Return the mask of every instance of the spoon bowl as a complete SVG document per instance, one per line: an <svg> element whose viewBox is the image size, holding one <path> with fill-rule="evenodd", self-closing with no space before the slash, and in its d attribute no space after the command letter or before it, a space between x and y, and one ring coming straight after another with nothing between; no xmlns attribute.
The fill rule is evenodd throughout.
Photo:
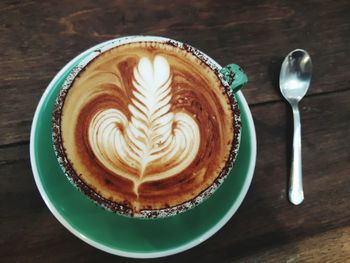
<svg viewBox="0 0 350 263"><path fill-rule="evenodd" d="M280 75L280 87L282 94L287 101L299 102L305 95L309 87L311 79L312 71L312 64L311 59L308 53L304 50L300 49L296 49L289 53L284 60L282 64Z"/></svg>

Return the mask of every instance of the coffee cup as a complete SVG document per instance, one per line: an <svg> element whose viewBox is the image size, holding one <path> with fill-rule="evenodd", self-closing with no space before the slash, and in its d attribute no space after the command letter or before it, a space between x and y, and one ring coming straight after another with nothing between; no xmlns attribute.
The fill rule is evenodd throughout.
<svg viewBox="0 0 350 263"><path fill-rule="evenodd" d="M241 68L233 63L223 68L207 55L192 46L168 38L148 36L132 36L113 40L95 50L74 68L63 84L55 106L52 123L54 148L59 162L67 177L75 186L96 203L109 210L123 215L146 218L156 218L174 215L193 208L214 193L228 175L235 161L239 146L241 125L239 108L235 99L234 93L247 83L247 78Z"/></svg>

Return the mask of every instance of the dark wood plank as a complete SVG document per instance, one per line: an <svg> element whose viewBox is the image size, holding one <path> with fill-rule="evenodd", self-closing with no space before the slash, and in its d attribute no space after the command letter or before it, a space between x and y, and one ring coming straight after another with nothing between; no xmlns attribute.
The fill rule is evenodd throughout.
<svg viewBox="0 0 350 263"><path fill-rule="evenodd" d="M290 243L279 247L275 247L264 251L263 250L253 256L255 257L248 256L239 260L229 261L232 262L243 262L247 263L264 262L290 262L288 263L297 262L347 262L350 256L350 227L341 227L341 228L329 231L309 237L299 241Z"/></svg>
<svg viewBox="0 0 350 263"><path fill-rule="evenodd" d="M286 181L289 170L290 132L289 108L281 102L253 106L252 111L255 121L258 138L258 155L256 171L251 187L245 200L237 213L222 230L203 244L186 252L163 259L145 260L145 262L292 262L343 262L350 257L350 218L349 201L350 197L349 184L350 147L349 143L350 125L348 119L350 115L350 90L331 94L308 97L302 103L303 147L305 202L297 207L290 205L286 200ZM131 259L126 259L106 254L91 247L76 238L60 225L45 206L34 184L28 158L28 144L0 148L0 172L1 176L0 193L0 254L4 262L62 262L66 261L79 262L94 261L115 262L139 262Z"/></svg>
<svg viewBox="0 0 350 263"><path fill-rule="evenodd" d="M58 70L79 53L91 46L103 41L121 36L137 34L160 35L169 37L192 44L210 55L223 65L234 62L243 66L250 78L250 83L245 89L245 94L250 104L280 100L277 82L281 59L293 48L305 48L310 52L315 66L312 86L309 95L348 89L348 75L350 47L350 20L347 16L350 12L350 2L346 0L338 1L329 0L296 2L271 0L267 1L172 1L164 3L156 3L152 1L101 1L83 0L74 2L66 1L1 1L0 6L0 45L1 49L0 80L0 89L2 93L0 107L0 144L10 144L28 140L30 125L35 108L43 91Z"/></svg>

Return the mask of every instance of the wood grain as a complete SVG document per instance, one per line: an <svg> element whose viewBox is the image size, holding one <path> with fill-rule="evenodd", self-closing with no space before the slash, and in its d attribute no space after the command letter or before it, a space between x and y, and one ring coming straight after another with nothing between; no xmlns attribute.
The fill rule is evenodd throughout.
<svg viewBox="0 0 350 263"><path fill-rule="evenodd" d="M350 262L350 212L349 208L350 190L350 121L350 89L349 85L350 51L350 2L346 0L334 1L329 0L287 1L270 0L228 1L215 0L193 1L179 0L169 1L133 0L127 1L87 0L67 1L19 1L8 0L0 2L0 76L0 250L1 262L140 262L107 254L88 245L76 238L58 222L46 207L34 183L29 160L29 132L35 108L45 88L57 72L70 60L84 50L100 42L122 36L140 34L165 36L189 43L205 52L223 65L233 62L242 65L249 77L249 83L243 92L250 105L256 126L258 144L258 154L256 172L247 196L237 213L217 234L202 244L181 254L145 262L339 262ZM301 105L305 202L296 208L286 201L287 178L289 171L291 144L291 113L289 107L283 102L278 90L278 77L280 65L284 56L294 48L304 48L311 54L314 66L312 85Z"/></svg>
<svg viewBox="0 0 350 263"><path fill-rule="evenodd" d="M314 235L299 241L289 243L281 246L268 249L260 252L253 256L255 257L246 257L238 260L234 260L230 262L243 262L247 263L252 262L286 262L290 263L299 262L345 262L349 259L350 243L350 227L341 227L341 228Z"/></svg>
<svg viewBox="0 0 350 263"><path fill-rule="evenodd" d="M139 34L167 36L191 44L207 53L223 65L234 62L243 66L251 81L244 91L250 105L281 100L278 88L278 74L282 59L291 49L304 48L310 52L315 66L310 95L349 89L348 75L350 46L350 20L348 16L350 9L350 1L304 1L300 3L289 1L208 1L170 1L157 3L151 0L139 1L104 1L80 0L74 2L66 1L1 1L0 6L0 45L1 49L0 80L1 99L0 110L0 145L13 144L28 140L31 122L37 102L51 79L70 60L79 53L100 42L120 36Z"/></svg>
<svg viewBox="0 0 350 263"><path fill-rule="evenodd" d="M284 102L277 102L251 106L256 126L258 143L258 156L256 170L252 184L245 200L235 216L214 236L199 246L180 254L161 259L145 260L144 262L299 262L345 262L350 256L350 214L349 205L350 193L349 189L350 181L349 173L350 153L349 137L350 131L349 115L350 91L343 91L334 93L308 97L301 104L303 147L305 202L297 207L290 205L286 200L286 181L289 170L290 134L288 130L291 124L290 111ZM0 185L0 252L3 262L138 262L138 260L121 258L107 254L91 247L70 234L53 216L46 207L36 188L30 168L27 144L0 147L0 171L2 183Z"/></svg>

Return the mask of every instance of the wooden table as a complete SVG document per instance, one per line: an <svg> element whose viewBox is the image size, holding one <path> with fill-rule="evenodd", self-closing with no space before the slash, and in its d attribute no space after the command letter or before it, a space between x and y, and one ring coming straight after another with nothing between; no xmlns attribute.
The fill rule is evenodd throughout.
<svg viewBox="0 0 350 263"><path fill-rule="evenodd" d="M250 80L244 91L255 121L258 144L257 166L251 187L241 207L232 219L214 236L200 245L181 254L147 262L350 262L350 27L350 4L349 0L337 1L165 1L1 1L0 6L0 43L1 51L0 74L1 101L0 113L0 262L140 262L107 254L89 246L75 237L56 220L45 205L35 185L31 170L28 151L30 128L35 108L46 86L60 68L78 53L100 42L120 36L139 34L166 36L192 44L207 53L223 65L234 62L243 66ZM278 84L279 70L283 57L294 48L304 48L311 54L314 66L314 73L311 87L301 106L305 202L296 208L286 201L286 186L290 162L292 117L290 109L280 95Z"/></svg>

